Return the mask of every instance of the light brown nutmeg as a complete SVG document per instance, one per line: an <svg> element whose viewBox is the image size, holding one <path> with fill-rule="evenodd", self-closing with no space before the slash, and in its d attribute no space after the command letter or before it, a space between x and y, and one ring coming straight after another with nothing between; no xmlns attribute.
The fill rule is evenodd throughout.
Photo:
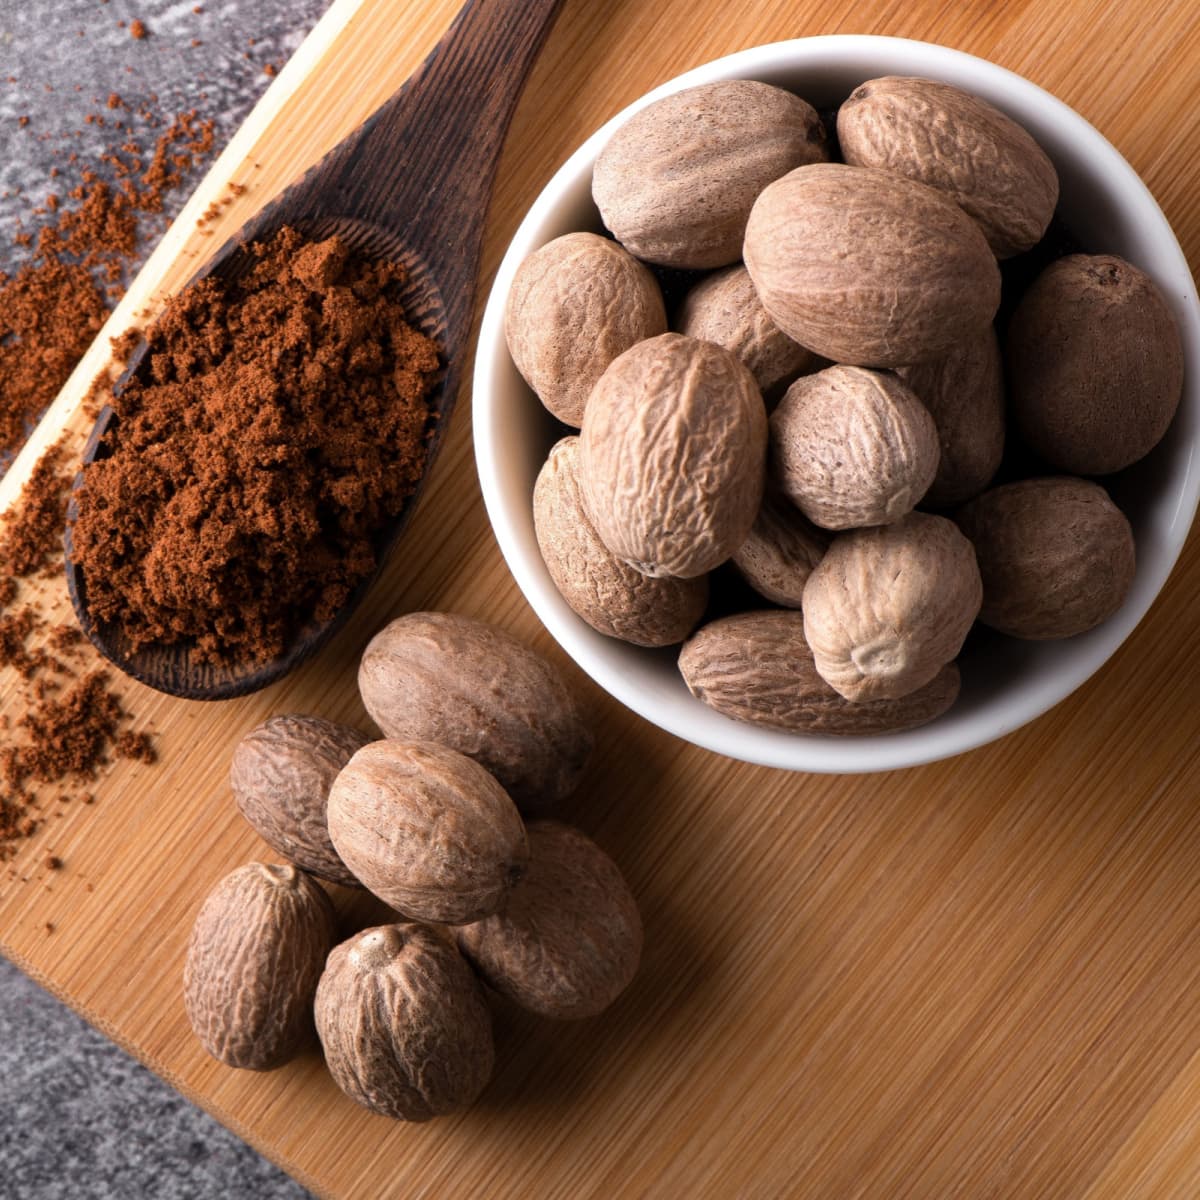
<svg viewBox="0 0 1200 1200"><path fill-rule="evenodd" d="M851 702L840 696L818 673L804 635L804 618L799 611L768 610L734 615L706 624L684 644L678 665L691 694L717 711L733 719L790 732L838 736L883 734L916 728L937 718L952 706L959 694L960 676L956 664L943 665L931 681L904 697Z"/></svg>
<svg viewBox="0 0 1200 1200"><path fill-rule="evenodd" d="M456 931L460 948L488 984L527 1010L552 1019L579 1019L596 1015L612 1004L634 978L640 959L644 934L637 905L617 866L593 841L577 830L555 821L539 821L529 824L530 869L502 912Z"/></svg>
<svg viewBox="0 0 1200 1200"><path fill-rule="evenodd" d="M496 778L523 811L549 810L577 788L595 743L581 703L560 672L551 663L502 629L458 614L419 611L395 619L376 634L364 651L358 673L359 692L368 713L388 738L437 742L475 759Z"/></svg>
<svg viewBox="0 0 1200 1200"><path fill-rule="evenodd" d="M1054 165L1032 136L1020 125L991 104L950 84L923 78L888 76L867 81L855 90L838 110L837 129L844 162L855 165L886 169L939 189L961 206L978 223L995 255L1003 259L1032 248L1043 236L1057 205L1059 186Z"/></svg>
<svg viewBox="0 0 1200 1200"><path fill-rule="evenodd" d="M796 378L819 368L823 360L787 336L774 322L763 306L747 270L741 263L703 278L686 293L676 319L677 330L684 335L717 343L734 353L750 370L765 398L774 399Z"/></svg>
<svg viewBox="0 0 1200 1200"><path fill-rule="evenodd" d="M431 922L453 924L471 922L498 910L527 867L528 849L523 823L513 802L495 779L472 759L435 743L386 740L369 744L356 753L334 782L328 802L329 833L342 859L373 894L406 917Z"/></svg>
<svg viewBox="0 0 1200 1200"><path fill-rule="evenodd" d="M937 428L940 452L937 472L923 502L928 507L945 507L963 502L985 490L1001 464L1005 442L1005 393L1000 348L994 329L990 325L962 341L942 357L923 364L898 367L896 372L929 411Z"/></svg>
<svg viewBox="0 0 1200 1200"><path fill-rule="evenodd" d="M894 524L849 532L836 537L809 579L803 599L804 629L818 672L840 695L855 702L905 697L929 683L945 664L956 658L982 603L982 584L972 545L951 520L915 511Z"/></svg>
<svg viewBox="0 0 1200 1200"><path fill-rule="evenodd" d="M770 420L770 474L784 493L812 522L826 529L837 530L892 523L911 511L924 495L935 476L939 459L938 433L932 416L903 381L893 374L837 365L794 382Z"/></svg>
<svg viewBox="0 0 1200 1200"><path fill-rule="evenodd" d="M983 582L983 604L979 617L983 623L1012 636L1029 639L1067 638L1086 631L1108 619L1124 603L1135 574L1135 545L1129 522L1101 486L1090 481L1064 476L1028 479L993 488L963 507L956 516L959 525L974 545Z"/></svg>
<svg viewBox="0 0 1200 1200"><path fill-rule="evenodd" d="M710 594L707 575L692 579L650 578L615 557L601 542L584 507L578 479L578 437L563 438L553 448L535 483L533 502L535 531L541 554L554 583L572 610L600 633L645 647L658 647L680 643L702 618Z"/></svg>
<svg viewBox="0 0 1200 1200"><path fill-rule="evenodd" d="M184 970L184 1001L190 1025L208 1053L228 1066L258 1070L274 1069L291 1059L312 1035L312 1000L326 957L336 938L336 917L328 897L318 884L293 866L251 863L230 873L208 894L193 925Z"/></svg>
<svg viewBox="0 0 1200 1200"><path fill-rule="evenodd" d="M814 525L785 497L768 485L761 507L749 534L732 557L733 565L750 586L766 599L789 608L801 608L804 587L811 572L823 556L830 540L830 534Z"/></svg>
<svg viewBox="0 0 1200 1200"><path fill-rule="evenodd" d="M1006 351L1011 403L1016 422L1033 450L1055 468L1072 474L1103 475L1123 469L1146 455L1162 439L1176 412L1183 389L1183 352L1180 330L1162 292L1146 274L1116 255L1079 255L1063 257L1046 268L1022 298L1009 324Z"/></svg>
<svg viewBox="0 0 1200 1200"><path fill-rule="evenodd" d="M739 259L747 217L758 193L766 184L802 164L826 160L825 133L819 116L809 104L783 89L748 80L724 80L676 92L643 108L618 129L597 157L593 177L593 196L606 226L629 251L643 260L667 266L702 269L727 265Z"/></svg>
<svg viewBox="0 0 1200 1200"><path fill-rule="evenodd" d="M746 537L761 502L766 462L767 419L762 397L749 371L732 353L714 344L670 332L633 347L610 365L592 394L582 427L579 454L579 479L586 509L601 540L615 556L647 575L694 579L728 559Z"/></svg>
<svg viewBox="0 0 1200 1200"><path fill-rule="evenodd" d="M668 330L661 289L651 272L617 243L595 234L578 231L556 238L528 256L518 268L508 298L505 326L506 341L516 367L547 409L561 421L578 429L592 387L611 361L635 343Z"/></svg>
<svg viewBox="0 0 1200 1200"><path fill-rule="evenodd" d="M331 950L316 993L315 1020L328 1067L335 1082L347 1096L370 1110L395 1119L419 1122L467 1108L477 1099L491 1077L495 1058L491 1017L477 980L454 946L433 930L416 924L400 923L367 929Z"/></svg>
<svg viewBox="0 0 1200 1200"><path fill-rule="evenodd" d="M326 804L332 781L356 751L371 740L356 729L314 716L290 714L274 716L250 731L235 748L230 769L230 785L240 811L265 841L276 851L310 873L345 886L362 886L338 856L327 831Z"/></svg>
<svg viewBox="0 0 1200 1200"><path fill-rule="evenodd" d="M940 191L891 172L842 164L803 166L766 187L756 200L746 227L744 259L763 305L784 332L814 352L839 363L871 367L891 367L924 361L946 353L954 344L992 322L1000 301L1000 268L977 224Z"/></svg>

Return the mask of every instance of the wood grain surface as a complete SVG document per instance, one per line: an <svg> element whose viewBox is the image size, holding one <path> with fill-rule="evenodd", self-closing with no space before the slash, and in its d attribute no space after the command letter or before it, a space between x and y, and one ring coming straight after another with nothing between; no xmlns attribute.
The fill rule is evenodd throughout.
<svg viewBox="0 0 1200 1200"><path fill-rule="evenodd" d="M592 776L565 811L620 862L643 908L648 948L637 982L608 1015L577 1025L552 1025L499 1008L497 1075L474 1111L419 1127L370 1116L337 1093L315 1053L269 1076L232 1072L207 1059L188 1032L179 992L183 945L202 896L222 874L268 851L237 815L225 786L229 755L240 734L272 712L307 711L368 726L353 686L356 658L371 633L390 617L414 608L446 608L493 620L563 662L509 578L489 531L472 469L468 396L464 395L419 514L357 620L300 673L255 696L214 706L168 699L131 684L126 703L159 733L160 765L119 764L99 784L96 804L52 819L0 883L0 942L5 953L319 1193L343 1197L877 1197L1182 1198L1200 1195L1200 547L1195 535L1160 600L1117 657L1072 698L1023 731L954 761L892 775L814 778L727 762L653 730L573 674L592 706L600 749ZM934 40L988 57L1048 87L1099 127L1145 176L1196 268L1200 253L1200 14L1192 0L1123 3L747 0L735 6L708 0L567 0L514 119L485 239L485 283L520 217L551 172L594 127L653 84L708 59L755 43L806 34L868 31ZM154 307L228 232L389 95L452 20L454 0L338 0L167 236L109 330ZM9 497L41 445L68 425L104 354L101 347L73 379L0 494ZM194 222L231 180L250 186L208 236ZM38 585L38 604L55 617L67 610L58 580ZM39 865L50 849L67 865L53 874ZM0 705L12 711L12 680L2 679Z"/></svg>

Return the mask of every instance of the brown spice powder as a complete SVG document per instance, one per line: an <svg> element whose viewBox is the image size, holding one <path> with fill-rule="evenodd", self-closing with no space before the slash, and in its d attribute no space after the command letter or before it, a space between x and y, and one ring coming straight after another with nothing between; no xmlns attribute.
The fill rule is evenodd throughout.
<svg viewBox="0 0 1200 1200"><path fill-rule="evenodd" d="M107 687L109 678L106 672L98 669L85 675L59 699L49 699L20 716L17 725L29 734L24 744L6 747L0 766L4 781L10 788L19 788L29 779L45 783L71 776L87 779L95 778L97 766L105 760L107 747L115 742L123 713L117 698Z"/></svg>
<svg viewBox="0 0 1200 1200"><path fill-rule="evenodd" d="M313 244L286 227L267 241L246 247L254 265L236 281L207 277L174 299L148 335L148 374L130 383L114 404L119 419L108 441L109 455L86 468L73 535L76 559L85 579L89 609L100 623L117 623L134 645L192 643L203 660L265 661L281 653L304 623L332 619L354 588L377 567L376 538L412 493L426 464L430 426L427 398L440 370L436 345L407 324L400 299L405 276L398 266L355 258L337 237Z"/></svg>
<svg viewBox="0 0 1200 1200"><path fill-rule="evenodd" d="M97 334L108 312L105 298L86 267L63 262L54 254L24 267L11 280L0 273L0 454L15 452Z"/></svg>
<svg viewBox="0 0 1200 1200"><path fill-rule="evenodd" d="M16 236L17 245L31 247L32 255L11 277L0 271L0 468L18 449L93 340L121 292L120 279L138 251L138 214L161 212L165 195L182 184L184 177L212 152L213 124L191 111L179 114L157 137L149 157L130 139L102 157L120 181L115 186L91 170L82 171L81 182L63 198L55 194L48 199L43 212L53 218L35 233L25 230Z"/></svg>
<svg viewBox="0 0 1200 1200"><path fill-rule="evenodd" d="M14 507L5 515L0 545L0 668L15 672L17 720L4 717L5 743L0 750L0 862L14 853L16 840L32 836L38 827L39 786L94 778L112 755L153 762L156 756L148 734L127 729L128 718L102 670L87 672L86 663L96 657L76 625L59 624L49 627L32 603L13 608L20 591L18 578L62 567L62 533L66 502L75 467L62 439L43 454ZM93 383L93 392L108 388L107 373ZM113 343L118 353L129 348L130 337ZM93 801L91 791L76 793L85 804ZM66 803L70 792L61 792L56 799Z"/></svg>
<svg viewBox="0 0 1200 1200"><path fill-rule="evenodd" d="M23 489L20 503L6 523L0 539L0 563L6 570L10 579L25 577L49 568L62 555L62 537L74 467L68 458L65 436L45 451L37 463Z"/></svg>

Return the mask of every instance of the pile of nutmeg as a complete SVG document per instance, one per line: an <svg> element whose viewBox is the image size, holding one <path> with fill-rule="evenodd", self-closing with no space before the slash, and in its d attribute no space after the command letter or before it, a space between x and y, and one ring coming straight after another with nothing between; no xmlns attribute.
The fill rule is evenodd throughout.
<svg viewBox="0 0 1200 1200"><path fill-rule="evenodd" d="M481 982L529 1011L553 1018L585 1018L604 1010L631 982L641 956L642 928L636 902L612 860L583 833L555 821L521 816L550 810L577 786L594 743L576 699L553 666L503 631L460 616L418 612L394 620L371 640L360 663L359 686L365 707L385 736L374 742L356 730L315 716L278 715L250 732L234 751L230 784L243 815L287 865L248 864L223 879L204 901L192 932L184 974L185 1002L192 1027L209 1053L230 1066L264 1070L283 1065L304 1046L314 1022L333 1079L352 1099L385 1116L418 1121L466 1107L490 1079L494 1057L490 1011ZM395 921L357 932L339 945L335 907L319 880L368 890L397 912Z"/></svg>
<svg viewBox="0 0 1200 1200"><path fill-rule="evenodd" d="M592 175L595 224L548 241L519 264L507 301L505 333L513 364L562 428L531 497L536 538L549 575L573 612L602 634L648 648L679 646L678 667L692 694L725 715L789 732L863 735L912 729L945 714L960 693L958 655L976 621L1014 639L1064 639L1088 632L1120 609L1135 578L1134 530L1107 490L1115 474L1144 458L1168 431L1183 392L1183 342L1167 295L1140 268L1112 254L1060 253L1067 235L1051 227L1060 191L1055 165L1026 129L984 100L937 80L891 76L866 81L843 100L829 129L805 99L767 83L732 78L686 89L639 108L602 147Z"/></svg>

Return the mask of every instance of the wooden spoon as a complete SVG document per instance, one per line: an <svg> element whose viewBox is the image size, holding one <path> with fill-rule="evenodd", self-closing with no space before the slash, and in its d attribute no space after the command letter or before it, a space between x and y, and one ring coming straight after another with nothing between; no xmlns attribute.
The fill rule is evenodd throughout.
<svg viewBox="0 0 1200 1200"><path fill-rule="evenodd" d="M422 480L427 476L452 410L470 329L484 222L502 142L527 75L561 4L561 0L470 0L424 63L372 117L246 224L196 275L192 282L214 272L233 278L246 264L240 247L289 224L315 240L337 234L362 255L403 263L410 278L403 297L407 319L438 342L445 366L442 380L430 398L434 427ZM278 679L325 644L357 606L376 576L363 580L333 620L304 626L283 653L268 662L198 663L189 644L132 648L118 625L94 622L88 610L85 578L73 562L71 527L76 511L73 499L65 535L68 590L82 629L102 654L127 674L163 692L190 699L223 699L255 691ZM421 486L377 540L380 565L415 510ZM84 465L107 452L101 441L117 422L111 407L103 408L83 453ZM140 368L146 352L143 344L116 385L117 392Z"/></svg>

